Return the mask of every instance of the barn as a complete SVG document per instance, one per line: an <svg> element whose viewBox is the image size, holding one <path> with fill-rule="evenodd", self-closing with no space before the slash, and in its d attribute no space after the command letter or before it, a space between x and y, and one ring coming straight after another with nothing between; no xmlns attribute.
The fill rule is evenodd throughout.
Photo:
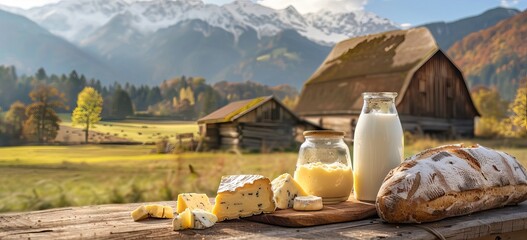
<svg viewBox="0 0 527 240"><path fill-rule="evenodd" d="M295 142L303 140L302 132L305 130L319 129L316 125L306 122L300 118L273 96L269 96L233 102L198 120L199 128L204 144L208 149L231 149L265 151L270 151L274 149L286 149L294 146Z"/></svg>
<svg viewBox="0 0 527 240"><path fill-rule="evenodd" d="M404 130L412 132L454 136L474 134L474 118L479 115L472 101L462 72L443 52L436 43L431 33L425 28L392 31L354 38L338 43L311 77L305 83L295 112L305 120L315 123L324 128L345 131L350 141L363 104L362 92L397 92L396 105Z"/></svg>

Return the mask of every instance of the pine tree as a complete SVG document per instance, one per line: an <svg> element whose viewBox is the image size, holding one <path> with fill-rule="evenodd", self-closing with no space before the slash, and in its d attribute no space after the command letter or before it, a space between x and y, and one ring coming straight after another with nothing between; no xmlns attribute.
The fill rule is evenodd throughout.
<svg viewBox="0 0 527 240"><path fill-rule="evenodd" d="M85 87L79 94L77 99L77 106L74 110L72 116L72 121L73 125L81 125L84 127L85 135L85 143L88 143L89 131L90 127L99 122L101 118L100 116L102 111L103 99L101 95L92 87Z"/></svg>
<svg viewBox="0 0 527 240"><path fill-rule="evenodd" d="M133 115L134 113L133 106L130 98L127 92L121 89L122 88L117 88L114 93L112 97L112 109L111 114L113 117L122 118Z"/></svg>

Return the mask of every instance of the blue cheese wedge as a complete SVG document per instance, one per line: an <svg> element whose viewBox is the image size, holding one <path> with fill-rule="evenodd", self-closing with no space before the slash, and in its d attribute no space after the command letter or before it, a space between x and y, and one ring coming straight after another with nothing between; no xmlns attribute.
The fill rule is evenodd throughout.
<svg viewBox="0 0 527 240"><path fill-rule="evenodd" d="M283 209L292 208L294 204L294 199L298 196L306 196L308 195L302 188L293 178L289 173L285 173L274 179L271 183L272 185L273 196L274 195L273 199L278 209Z"/></svg>
<svg viewBox="0 0 527 240"><path fill-rule="evenodd" d="M200 209L196 209L192 210L188 208L176 216L173 221L173 228L175 231L187 229L205 229L213 226L217 221L217 217L213 214L207 211Z"/></svg>
<svg viewBox="0 0 527 240"><path fill-rule="evenodd" d="M218 219L215 215L210 212L200 209L194 209L196 210L192 210L193 222L193 229L203 229L211 227L216 223Z"/></svg>
<svg viewBox="0 0 527 240"><path fill-rule="evenodd" d="M222 177L215 201L212 213L217 216L219 222L220 221L231 219L236 219L242 217L246 217L263 213L270 213L275 211L275 205L273 199L273 194L270 180L264 176L258 175L231 175Z"/></svg>
<svg viewBox="0 0 527 240"><path fill-rule="evenodd" d="M212 206L208 197L206 194L188 193L183 193L178 195L177 204L177 212L180 213L184 211L185 209L189 208L192 210L197 209L201 209L210 212L212 211Z"/></svg>

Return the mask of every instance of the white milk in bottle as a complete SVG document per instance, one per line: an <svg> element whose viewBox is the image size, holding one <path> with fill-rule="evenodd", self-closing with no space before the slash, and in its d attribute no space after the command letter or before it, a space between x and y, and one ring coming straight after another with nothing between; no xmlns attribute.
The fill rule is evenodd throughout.
<svg viewBox="0 0 527 240"><path fill-rule="evenodd" d="M361 201L375 201L378 192L384 179L390 170L398 166L403 159L404 147L404 138L401 124L396 110L394 100L398 93L388 92L381 92L379 93L363 93L364 103L362 111L358 120L354 134L353 155L354 194L355 198Z"/></svg>

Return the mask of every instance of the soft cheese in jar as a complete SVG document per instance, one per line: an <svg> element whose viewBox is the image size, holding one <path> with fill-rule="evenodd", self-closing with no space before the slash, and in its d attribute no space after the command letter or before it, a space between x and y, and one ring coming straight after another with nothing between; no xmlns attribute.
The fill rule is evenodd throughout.
<svg viewBox="0 0 527 240"><path fill-rule="evenodd" d="M294 178L307 194L321 197L324 204L332 204L348 200L353 184L353 175L351 165L351 159L349 149L343 140L344 132L322 130L320 131L308 131L304 132L305 142L301 145L296 168Z"/></svg>
<svg viewBox="0 0 527 240"><path fill-rule="evenodd" d="M403 159L404 147L404 139L402 128L395 106L395 98L398 93L391 92L363 93L364 103L363 108L358 120L354 134L353 151L354 185L354 195L357 200L366 201L375 201L378 192L384 179L390 170L398 166Z"/></svg>

